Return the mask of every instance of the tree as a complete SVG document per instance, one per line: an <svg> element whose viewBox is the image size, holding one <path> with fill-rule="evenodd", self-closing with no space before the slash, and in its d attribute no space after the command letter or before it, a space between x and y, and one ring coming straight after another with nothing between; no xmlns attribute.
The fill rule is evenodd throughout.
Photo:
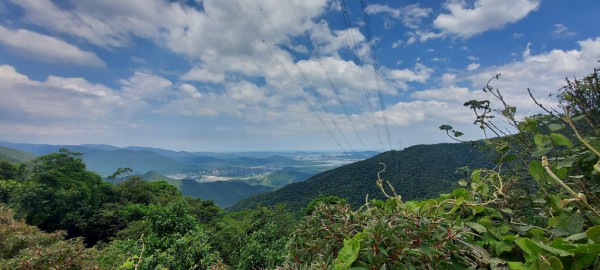
<svg viewBox="0 0 600 270"><path fill-rule="evenodd" d="M112 186L95 173L86 170L86 166L81 159L81 155L62 148L58 153L54 153L39 157L32 162L31 175L19 187L11 199L11 203L19 216L23 216L28 224L35 225L47 231L64 230L68 232L69 237L84 236L88 243L94 243L97 239L96 235L82 231L82 225L98 211L104 203L116 201L116 194Z"/></svg>

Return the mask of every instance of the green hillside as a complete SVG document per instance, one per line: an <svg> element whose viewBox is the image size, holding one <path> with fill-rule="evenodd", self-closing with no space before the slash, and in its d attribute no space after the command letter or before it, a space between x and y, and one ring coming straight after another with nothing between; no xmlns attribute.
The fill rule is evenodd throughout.
<svg viewBox="0 0 600 270"><path fill-rule="evenodd" d="M89 169L97 172L103 175L108 175L114 172L121 167L126 167L130 168L137 173L144 173L150 171L156 171L163 174L166 173L179 172L194 167L191 165L183 164L176 161L174 159L162 156L154 152L145 150L137 151L122 149L105 151L99 150L83 151L83 160Z"/></svg>
<svg viewBox="0 0 600 270"><path fill-rule="evenodd" d="M464 176L454 173L458 167L468 166L474 168L483 167L489 164L487 154L479 150L479 146L465 143L453 144L447 144L423 145L413 146L400 151L392 151L386 152L369 159L344 166L318 174L303 182L290 184L276 191L262 194L241 201L232 207L232 211L253 208L259 205L274 205L280 203L286 203L291 210L295 211L304 207L313 199L322 195L327 196L334 195L345 198L354 206L364 203L367 193L370 199L375 198L383 199L381 192L376 186L377 174L383 167L379 163L385 163L388 169L381 174L382 178L391 182L404 200L412 200L433 197L439 194L448 192L455 188L457 180Z"/></svg>
<svg viewBox="0 0 600 270"><path fill-rule="evenodd" d="M181 190L182 181L178 179L173 179L165 176L155 171L150 171L146 173L141 175L138 175L143 179L150 182L163 181L165 181Z"/></svg>
<svg viewBox="0 0 600 270"><path fill-rule="evenodd" d="M241 200L257 194L267 192L273 189L270 187L259 185L255 186L239 181L220 181L204 183L199 183L193 180L185 180L182 180L181 191L182 195L194 197L213 201L218 205L222 207L229 207Z"/></svg>
<svg viewBox="0 0 600 270"><path fill-rule="evenodd" d="M10 162L17 163L27 162L32 160L36 157L34 154L24 151L14 149L0 146L0 160L5 160Z"/></svg>
<svg viewBox="0 0 600 270"><path fill-rule="evenodd" d="M292 183L300 182L304 181L309 178L316 174L313 172L305 172L299 171L292 167L289 167L269 174L261 178L253 179L245 181L252 185L262 185L276 188L280 188Z"/></svg>

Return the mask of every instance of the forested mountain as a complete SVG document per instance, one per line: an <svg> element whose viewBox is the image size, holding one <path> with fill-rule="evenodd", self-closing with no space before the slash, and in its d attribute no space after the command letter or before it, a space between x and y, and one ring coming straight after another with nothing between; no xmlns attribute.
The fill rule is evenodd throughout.
<svg viewBox="0 0 600 270"><path fill-rule="evenodd" d="M219 181L203 183L200 183L191 179L174 179L164 176L154 170L138 176L149 182L164 181L178 188L184 196L189 196L206 200L210 200L220 207L229 207L241 200L257 194L272 191L272 187L261 185L253 185L240 181Z"/></svg>
<svg viewBox="0 0 600 270"><path fill-rule="evenodd" d="M3 146L30 152L36 155L44 155L57 152L62 148L68 149L73 152L83 153L82 159L86 164L88 169L99 173L103 176L107 176L111 174L121 167L127 167L138 173L145 173L149 171L157 171L161 173L170 173L183 171L194 167L190 165L181 163L169 157L163 156L155 152L147 150L132 150L119 148L114 146L98 144L74 145L27 144L4 142L0 142L0 146Z"/></svg>
<svg viewBox="0 0 600 270"><path fill-rule="evenodd" d="M156 171L163 174L168 173L181 172L194 167L190 165L181 163L171 158L163 156L151 151L145 150L136 151L124 149L116 149L118 150L100 151L95 150L87 151L82 151L83 155L83 160L89 168L91 170L98 172L103 175L109 175L117 169L121 167L126 167L131 168L134 172L143 173L150 171Z"/></svg>
<svg viewBox="0 0 600 270"><path fill-rule="evenodd" d="M189 196L206 200L211 200L220 207L229 207L241 200L257 194L264 193L273 190L271 187L260 185L253 185L240 181L219 181L203 183L199 183L193 180L184 179L180 188L182 195Z"/></svg>
<svg viewBox="0 0 600 270"><path fill-rule="evenodd" d="M489 152L480 151L481 143L445 143L445 144L423 145L412 146L400 151L392 151L386 152L369 159L350 164L318 174L301 183L293 183L273 192L264 193L241 201L231 208L235 210L250 209L260 205L266 206L285 203L291 210L295 211L303 208L312 200L320 196L326 196L335 195L347 199L354 207L364 203L367 193L370 199L384 199L383 194L376 185L377 173L383 169L382 162L387 166L386 171L380 174L384 180L389 180L403 199L408 200L435 197L442 193L446 193L457 187L456 181L465 176L454 172L460 167L468 166L472 168L485 167L491 165Z"/></svg>
<svg viewBox="0 0 600 270"><path fill-rule="evenodd" d="M27 162L33 160L36 156L33 154L28 152L0 146L0 161L3 160L16 163Z"/></svg>

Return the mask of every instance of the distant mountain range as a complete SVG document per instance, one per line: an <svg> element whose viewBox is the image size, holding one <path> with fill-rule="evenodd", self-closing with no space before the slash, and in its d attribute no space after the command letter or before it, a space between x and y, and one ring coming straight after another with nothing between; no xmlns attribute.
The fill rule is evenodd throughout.
<svg viewBox="0 0 600 270"><path fill-rule="evenodd" d="M467 166L474 168L490 166L490 153L479 151L481 144L462 143L450 144L421 145L409 147L401 151L389 151L365 160L353 163L314 175L314 169L322 165L313 159L292 157L327 156L323 153L282 155L274 152L222 153L174 151L156 148L140 147L131 147L121 148L103 144L68 145L18 144L0 141L0 160L4 159L13 162L26 162L38 155L44 155L65 148L75 152L81 152L89 170L95 171L106 177L121 167L129 167L137 174L150 181L164 180L179 188L186 195L213 200L220 206L237 210L284 203L293 211L298 211L307 205L311 200L320 196L336 195L348 199L351 204L358 205L363 203L367 194L372 198L383 198L383 193L376 187L377 174L383 167L380 163L386 164L386 171L381 174L385 181L389 179L403 199L409 200L433 197L456 188L456 181L462 176L455 173L456 168ZM240 177L240 181L224 181L200 182L184 177L175 180L164 175L189 172L199 174L210 172L218 167L222 171L240 171L259 166L276 169L266 174L261 173L255 177ZM354 153L357 158L370 156L371 152ZM335 160L337 156L333 155L327 158Z"/></svg>
<svg viewBox="0 0 600 270"><path fill-rule="evenodd" d="M150 171L154 171L164 174L169 174L187 172L201 172L207 169L230 167L242 167L265 166L277 167L298 166L307 166L319 164L313 161L305 160L297 160L283 156L279 153L273 152L214 153L210 152L196 152L174 151L157 148L145 147L130 147L120 148L115 146L99 144L69 145L59 145L12 143L0 141L0 146L28 152L37 156L57 152L62 148L83 154L83 159L89 170L95 171L103 176L108 176L121 167L127 167L131 169L137 174L142 174ZM361 152L354 155L367 157L372 156L374 152Z"/></svg>
<svg viewBox="0 0 600 270"><path fill-rule="evenodd" d="M96 172L105 177L113 173L119 168L131 168L134 175L138 175L149 181L166 181L180 189L182 194L211 200L223 207L231 206L240 200L250 196L280 188L288 184L305 180L325 168L322 162L309 159L294 159L299 156L316 156L325 159L338 158L340 154L315 153L284 153L290 157L274 152L258 152L224 153L172 151L158 148L142 147L129 147L121 148L109 145L99 144L67 145L29 144L4 142L0 141L0 160L7 160L14 163L27 162L39 156L57 152L62 148L81 153L88 170ZM229 179L239 179L244 181L236 181L232 180L205 182L199 181L190 177L215 174L215 170L222 174L230 174ZM374 152L361 152L344 157L356 158L372 156ZM177 174L177 179L170 178L166 175ZM119 181L109 180L114 183Z"/></svg>
<svg viewBox="0 0 600 270"><path fill-rule="evenodd" d="M348 199L351 204L355 206L362 205L368 194L368 199L383 199L384 195L376 185L377 173L383 169L383 162L387 168L380 176L385 180L389 180L404 200L410 200L434 197L439 194L448 192L457 186L456 181L465 176L455 173L457 168L465 166L472 168L488 167L492 165L489 161L491 153L479 150L482 144L460 143L447 144L421 145L409 147L401 151L389 151L368 159L350 164L318 174L303 182L290 184L273 192L263 193L238 202L231 210L240 210L253 208L259 205L266 206L285 203L291 211L298 211L306 206L312 200L317 197L334 195Z"/></svg>

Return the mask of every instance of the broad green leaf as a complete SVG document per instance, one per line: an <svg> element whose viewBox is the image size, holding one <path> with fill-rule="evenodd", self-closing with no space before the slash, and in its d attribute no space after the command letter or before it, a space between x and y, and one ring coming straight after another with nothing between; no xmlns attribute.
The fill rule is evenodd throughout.
<svg viewBox="0 0 600 270"><path fill-rule="evenodd" d="M525 270L524 266L522 262L508 262L508 264L510 268L510 269L517 270Z"/></svg>
<svg viewBox="0 0 600 270"><path fill-rule="evenodd" d="M544 156L545 155L551 151L553 149L550 147L545 147L547 148L542 148L534 152L533 152L531 156L535 158Z"/></svg>
<svg viewBox="0 0 600 270"><path fill-rule="evenodd" d="M565 240L570 241L576 241L581 240L587 238L585 237L589 238L590 237L585 234L587 233L579 233L571 235L569 237L565 238Z"/></svg>
<svg viewBox="0 0 600 270"><path fill-rule="evenodd" d="M495 245L495 249L496 255L500 255L501 253L509 251L513 249L514 243L509 241L497 241Z"/></svg>
<svg viewBox="0 0 600 270"><path fill-rule="evenodd" d="M478 223L474 222L466 222L465 224L479 233L483 233L487 232L487 229L482 225Z"/></svg>
<svg viewBox="0 0 600 270"><path fill-rule="evenodd" d="M539 266L539 269L542 270L560 270L564 269L561 260L554 256L552 256L548 258L546 262L541 262Z"/></svg>
<svg viewBox="0 0 600 270"><path fill-rule="evenodd" d="M543 249L541 248L532 241L530 239L524 238L519 238L515 240L515 243L527 254L534 258L537 258L543 251Z"/></svg>
<svg viewBox="0 0 600 270"><path fill-rule="evenodd" d="M475 170L472 174L471 176L473 184L474 183L479 183L481 178L481 170Z"/></svg>
<svg viewBox="0 0 600 270"><path fill-rule="evenodd" d="M530 174L536 181L540 181L545 178L546 174L545 170L540 161L537 160L531 161L528 166L528 170Z"/></svg>
<svg viewBox="0 0 600 270"><path fill-rule="evenodd" d="M550 142L550 137L547 135L540 134L536 134L534 137L534 141L536 145L539 148L543 148L547 146Z"/></svg>
<svg viewBox="0 0 600 270"><path fill-rule="evenodd" d="M600 243L600 225L599 225L588 229L585 233L589 239L595 242L596 243Z"/></svg>
<svg viewBox="0 0 600 270"><path fill-rule="evenodd" d="M334 270L348 270L357 258L360 250L360 242L356 237L348 240L344 240L344 244L343 248L339 251L338 255L334 262Z"/></svg>
<svg viewBox="0 0 600 270"><path fill-rule="evenodd" d="M563 125L555 123L552 123L548 125L548 126L550 130L551 131L555 131L559 130L563 128Z"/></svg>
<svg viewBox="0 0 600 270"><path fill-rule="evenodd" d="M570 214L563 212L559 215L548 219L548 225L551 227L556 228L557 232L570 235L578 233L582 231L584 223L584 219L580 214L576 213Z"/></svg>
<svg viewBox="0 0 600 270"><path fill-rule="evenodd" d="M573 146L572 142L563 135L558 133L551 133L550 136L554 145L567 146L565 147L572 148Z"/></svg>
<svg viewBox="0 0 600 270"><path fill-rule="evenodd" d="M555 255L564 256L571 256L574 254L572 253L561 249L555 248L545 244L538 241L531 241L535 244L541 248Z"/></svg>
<svg viewBox="0 0 600 270"><path fill-rule="evenodd" d="M566 168L570 168L575 161L575 157L569 157L560 161L557 166L557 169Z"/></svg>

